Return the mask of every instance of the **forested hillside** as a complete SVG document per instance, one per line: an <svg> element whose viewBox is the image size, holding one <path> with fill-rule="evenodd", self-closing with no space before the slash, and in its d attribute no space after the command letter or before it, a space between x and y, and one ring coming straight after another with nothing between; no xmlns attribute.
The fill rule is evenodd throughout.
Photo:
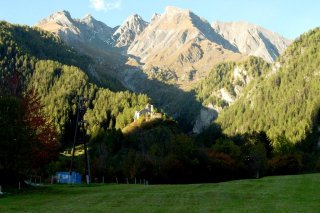
<svg viewBox="0 0 320 213"><path fill-rule="evenodd" d="M24 93L30 90L34 90L39 97L43 106L43 112L53 123L61 137L65 136L66 132L66 127L72 129L74 125L76 106L78 96L82 96L88 99L87 106L87 112L85 116L89 126L87 131L92 135L97 131L104 130L111 128L122 128L133 120L134 111L145 107L149 100L147 96L143 95L138 95L128 92L112 92L110 89L100 88L93 83L88 76L91 59L81 55L65 45L59 38L41 30L24 26L13 25L5 22L0 22L0 62L1 80L2 90L8 89L8 81L12 76L16 76L19 83L15 87L15 93Z"/></svg>
<svg viewBox="0 0 320 213"><path fill-rule="evenodd" d="M228 106L238 98L240 97L247 85L253 81L260 79L260 77L266 74L270 65L262 59L252 56L246 60L241 62L224 62L216 65L206 78L197 86L196 91L197 96L200 102L201 102L205 105L211 104L218 107L224 108Z"/></svg>
<svg viewBox="0 0 320 213"><path fill-rule="evenodd" d="M269 74L260 82L255 85L234 104L220 115L217 122L221 125L225 132L231 135L257 131L265 131L269 137L273 139L274 143L280 141L284 138L294 143L304 140L312 133L318 134L318 117L320 105L320 54L319 50L320 46L320 29L317 28L303 35L293 43L269 70Z"/></svg>

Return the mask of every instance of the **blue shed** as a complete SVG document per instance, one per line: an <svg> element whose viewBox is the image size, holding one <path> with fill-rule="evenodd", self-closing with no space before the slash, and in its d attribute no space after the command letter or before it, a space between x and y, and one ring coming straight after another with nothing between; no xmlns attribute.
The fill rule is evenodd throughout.
<svg viewBox="0 0 320 213"><path fill-rule="evenodd" d="M79 173L75 172L71 172L71 175L70 172L58 172L56 173L57 183L75 184L81 184L81 179L82 175Z"/></svg>

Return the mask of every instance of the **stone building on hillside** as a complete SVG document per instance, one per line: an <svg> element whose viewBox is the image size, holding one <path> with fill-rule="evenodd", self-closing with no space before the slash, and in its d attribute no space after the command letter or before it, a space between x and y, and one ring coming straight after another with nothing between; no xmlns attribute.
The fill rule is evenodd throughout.
<svg viewBox="0 0 320 213"><path fill-rule="evenodd" d="M143 109L139 111L135 111L134 117L134 121L138 120L141 116L152 116L154 113L154 109L153 105L149 104L147 104L145 108L146 109Z"/></svg>

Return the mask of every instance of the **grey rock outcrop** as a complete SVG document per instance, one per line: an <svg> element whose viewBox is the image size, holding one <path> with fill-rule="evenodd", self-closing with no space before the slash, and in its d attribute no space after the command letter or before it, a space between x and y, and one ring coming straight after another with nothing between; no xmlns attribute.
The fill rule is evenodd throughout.
<svg viewBox="0 0 320 213"><path fill-rule="evenodd" d="M205 108L203 107L200 111L200 113L196 120L195 124L194 124L192 132L197 134L200 133L205 129L212 124L212 121L216 119L218 115L218 113L221 109L216 108L211 104Z"/></svg>
<svg viewBox="0 0 320 213"><path fill-rule="evenodd" d="M120 47L127 47L133 42L136 37L137 36L141 34L148 25L148 22L144 21L139 15L135 14L128 17L121 26L117 29L113 35L114 38L116 42L115 46Z"/></svg>
<svg viewBox="0 0 320 213"><path fill-rule="evenodd" d="M215 22L211 25L215 31L221 35L237 48L241 53L249 55L257 56L262 58L268 62L273 62L287 47L291 42L291 41L285 38L274 32L265 29L259 26L245 22Z"/></svg>
<svg viewBox="0 0 320 213"><path fill-rule="evenodd" d="M69 45L73 46L79 42L83 44L101 48L105 48L109 46L113 46L112 34L114 30L102 22L95 20L91 15L87 15L81 19L73 19L68 11L61 11L55 13L44 19L39 22L36 26L53 33L58 35Z"/></svg>
<svg viewBox="0 0 320 213"><path fill-rule="evenodd" d="M239 61L242 57L237 48L219 34L213 30L209 22L198 16L189 10L172 7L167 7L165 11L161 16L155 15L153 19L146 29L132 42L128 49L128 54L136 56L144 66L143 67L144 70L151 70L156 67L173 71L177 77L177 83L183 87L190 86L190 79L185 78L186 75L185 70L196 70L197 75L206 76L206 74L211 67L220 62L228 60L232 60ZM197 79L201 79L196 76L192 79L191 84L195 84Z"/></svg>

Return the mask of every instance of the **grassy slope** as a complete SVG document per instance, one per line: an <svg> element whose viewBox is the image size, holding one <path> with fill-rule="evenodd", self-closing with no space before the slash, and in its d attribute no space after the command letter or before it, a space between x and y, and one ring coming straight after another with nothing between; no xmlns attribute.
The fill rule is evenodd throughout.
<svg viewBox="0 0 320 213"><path fill-rule="evenodd" d="M114 212L320 212L320 174L311 174L309 175L270 177L254 180L243 180L212 184L174 185L150 185L146 187L142 185L103 185L79 186L57 185L42 187L30 193L0 197L0 212Z"/></svg>

